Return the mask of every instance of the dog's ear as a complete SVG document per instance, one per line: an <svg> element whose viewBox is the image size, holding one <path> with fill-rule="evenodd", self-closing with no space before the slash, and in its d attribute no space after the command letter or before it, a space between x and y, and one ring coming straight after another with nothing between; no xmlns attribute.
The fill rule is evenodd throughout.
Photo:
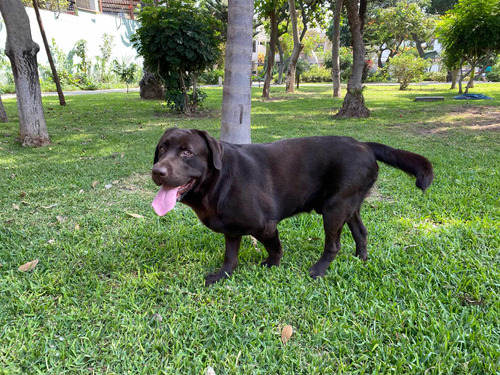
<svg viewBox="0 0 500 375"><path fill-rule="evenodd" d="M222 144L217 140L209 135L208 132L202 130L192 129L197 133L204 138L212 155L212 162L214 166L217 170L222 170L222 158L224 150Z"/></svg>

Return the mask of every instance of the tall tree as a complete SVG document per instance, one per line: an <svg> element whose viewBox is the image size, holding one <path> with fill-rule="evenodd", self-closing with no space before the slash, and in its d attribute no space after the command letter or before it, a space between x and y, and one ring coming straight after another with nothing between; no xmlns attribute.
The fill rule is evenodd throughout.
<svg viewBox="0 0 500 375"><path fill-rule="evenodd" d="M228 28L225 61L225 79L223 91L220 140L228 142L242 144L251 143L251 133L250 129L251 121L251 83L253 23L253 16L254 6L253 1L241 0L228 0Z"/></svg>
<svg viewBox="0 0 500 375"><path fill-rule="evenodd" d="M35 11L41 34L48 59L52 74L55 85L57 90L60 103L61 106L65 106L66 104L64 96L58 75L57 70L55 66L47 39L41 16L39 9L38 0L33 0L33 7Z"/></svg>
<svg viewBox="0 0 500 375"><path fill-rule="evenodd" d="M425 13L421 7L416 3L408 3L398 2L395 6L374 8L372 15L367 23L364 33L364 39L367 46L372 46L372 51L378 53L378 66L382 69L382 52L389 51L389 59L401 52L403 48L408 46L409 41L416 47L420 57L424 57L424 49L423 44L431 45L434 38L434 34L436 17Z"/></svg>
<svg viewBox="0 0 500 375"><path fill-rule="evenodd" d="M362 78L365 61L365 48L363 40L363 28L365 20L367 0L360 0L358 6L358 0L344 0L352 38L353 56L353 63L352 72L347 85L347 93L344 99L342 109L335 115L338 117L369 117L370 113L364 102Z"/></svg>
<svg viewBox="0 0 500 375"><path fill-rule="evenodd" d="M268 21L266 29L269 33L270 39L268 46L265 77L264 80L263 91L262 98L270 98L270 87L272 79L272 73L275 61L276 48L278 47L279 29L279 24L282 20L284 12L283 6L285 2L282 0L257 0L255 3L256 12L260 14L261 18L267 19Z"/></svg>
<svg viewBox="0 0 500 375"><path fill-rule="evenodd" d="M471 76L465 91L467 93L473 82L475 69L479 66L483 66L483 70L490 63L492 58L500 52L500 3L488 0L460 0L458 4L442 18L438 30L439 39L443 46L445 51L445 56L448 66L456 66L461 67L465 63L469 64L470 70L464 75L462 74L459 81L459 93L462 93L462 81L467 76Z"/></svg>
<svg viewBox="0 0 500 375"><path fill-rule="evenodd" d="M0 0L0 10L6 26L7 38L5 52L10 60L15 82L20 128L20 142L26 146L41 146L50 144L50 140L46 125L42 104L37 61L36 56L40 48L32 39L28 17L21 0Z"/></svg>
<svg viewBox="0 0 500 375"><path fill-rule="evenodd" d="M340 33L341 19L343 4L343 0L336 0L335 5L333 20L332 51L332 68L333 90L333 97L341 98L341 88L340 65Z"/></svg>
<svg viewBox="0 0 500 375"><path fill-rule="evenodd" d="M295 4L295 0L288 0L289 6L289 10L292 27L293 45L293 50L290 59L287 73L286 78L286 91L293 93L295 89L296 65L303 47L303 45L300 40L299 33L297 15Z"/></svg>
<svg viewBox="0 0 500 375"><path fill-rule="evenodd" d="M324 0L288 0L290 20L292 25L293 49L289 59L288 69L286 79L286 92L294 92L294 88L296 76L296 65L300 56L300 55L304 48L304 39L308 32L308 27L323 26L327 9L324 6ZM300 13L302 21L302 29L299 36L298 16ZM296 2L299 7L300 12L296 10Z"/></svg>

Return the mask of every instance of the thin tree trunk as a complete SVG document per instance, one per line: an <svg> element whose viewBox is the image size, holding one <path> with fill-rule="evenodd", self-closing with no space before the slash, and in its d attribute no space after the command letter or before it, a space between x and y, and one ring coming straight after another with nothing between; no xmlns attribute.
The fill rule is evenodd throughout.
<svg viewBox="0 0 500 375"><path fill-rule="evenodd" d="M50 144L50 140L47 129L41 97L41 93L36 55L40 47L32 40L28 17L21 0L0 0L0 10L6 26L7 38L5 53L9 58L11 63L16 89L17 104L19 113L20 135L19 139L23 146L42 146Z"/></svg>
<svg viewBox="0 0 500 375"><path fill-rule="evenodd" d="M418 40L417 36L416 35L412 35L414 42L415 42L415 46L419 55L422 59L425 53L425 52L422 46L422 41Z"/></svg>
<svg viewBox="0 0 500 375"><path fill-rule="evenodd" d="M471 67L470 74L470 78L467 85L466 84L465 95L466 93L467 95L469 88L473 88L474 86L475 69L476 65L474 63Z"/></svg>
<svg viewBox="0 0 500 375"><path fill-rule="evenodd" d="M277 84L282 84L284 71L285 65L284 52L281 43L278 37L277 41L277 45L279 53L280 59L280 61L278 65L278 79Z"/></svg>
<svg viewBox="0 0 500 375"><path fill-rule="evenodd" d="M8 118L2 101L1 96L0 97L0 120L3 122L8 122Z"/></svg>
<svg viewBox="0 0 500 375"><path fill-rule="evenodd" d="M333 22L332 52L332 68L333 90L333 98L341 98L341 89L340 66L340 59L339 55L340 49L340 24L343 4L343 0L336 0Z"/></svg>
<svg viewBox="0 0 500 375"><path fill-rule="evenodd" d="M272 73L274 65L276 43L277 39L278 29L276 13L275 8L269 13L270 25L270 39L268 55L267 63L267 67L262 96L264 98L270 98L270 86L272 79Z"/></svg>
<svg viewBox="0 0 500 375"><path fill-rule="evenodd" d="M370 113L364 103L362 79L363 71L365 63L365 47L363 41L363 28L362 21L365 15L358 13L358 4L357 0L343 0L346 8L352 38L353 54L353 64L351 76L348 82L347 89L347 93L344 99L342 107L335 117L369 117ZM366 4L361 0L360 5L360 9L366 9Z"/></svg>
<svg viewBox="0 0 500 375"><path fill-rule="evenodd" d="M463 80L470 74L471 74L472 70L473 69L469 70L464 76L462 67L463 61L460 68L460 77L458 82L459 86L459 90L458 92L459 94L463 94L464 93L462 87Z"/></svg>
<svg viewBox="0 0 500 375"><path fill-rule="evenodd" d="M289 11L292 24L293 44L293 49L291 54L287 73L286 78L286 92L293 93L295 90L296 65L304 45L300 41L298 28L297 13L295 7L295 0L288 0L289 6Z"/></svg>
<svg viewBox="0 0 500 375"><path fill-rule="evenodd" d="M189 114L190 111L189 106L189 100L185 83L182 69L179 69L179 78L181 86L181 89L184 96L184 112L185 114Z"/></svg>
<svg viewBox="0 0 500 375"><path fill-rule="evenodd" d="M47 55L53 78L56 85L57 90L60 103L61 106L65 106L66 104L64 96L58 75L53 59L47 39L45 31L43 25L40 13L39 11L38 0L32 0L37 19L42 37L44 45Z"/></svg>
<svg viewBox="0 0 500 375"><path fill-rule="evenodd" d="M459 68L457 68L451 71L451 85L450 90L452 90L456 88L458 75L459 71Z"/></svg>
<svg viewBox="0 0 500 375"><path fill-rule="evenodd" d="M253 21L254 2L245 0L228 0L228 31L225 61L225 79L223 91L220 140L240 144L251 143L251 133L250 129L251 121L251 85Z"/></svg>

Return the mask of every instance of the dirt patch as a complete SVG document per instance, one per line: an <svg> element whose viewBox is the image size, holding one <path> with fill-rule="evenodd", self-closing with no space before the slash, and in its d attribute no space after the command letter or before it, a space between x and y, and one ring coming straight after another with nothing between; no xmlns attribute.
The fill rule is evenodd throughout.
<svg viewBox="0 0 500 375"><path fill-rule="evenodd" d="M496 132L500 131L500 108L485 106L479 106L461 105L443 112L436 110L431 110L427 111L423 108L422 112L434 112L436 119L441 118L441 120L420 122L412 125L408 129L414 131L421 135L444 135L447 131L452 130L485 131L491 131ZM408 126L407 124L394 124L395 127Z"/></svg>
<svg viewBox="0 0 500 375"><path fill-rule="evenodd" d="M165 117L177 119L197 119L216 118L220 118L221 114L221 109L202 109L197 110L197 112L192 114L185 114L181 113L173 112L167 109L163 110L157 110L154 112L154 116L163 118Z"/></svg>
<svg viewBox="0 0 500 375"><path fill-rule="evenodd" d="M366 202L370 204L374 207L373 204L374 203L378 201L383 202L393 203L396 201L392 198L394 197L384 195L380 192L376 184L370 190L367 196L366 197Z"/></svg>

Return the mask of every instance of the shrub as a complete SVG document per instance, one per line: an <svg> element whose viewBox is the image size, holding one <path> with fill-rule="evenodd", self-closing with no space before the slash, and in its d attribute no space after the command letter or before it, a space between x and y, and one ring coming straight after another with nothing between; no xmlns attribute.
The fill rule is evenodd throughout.
<svg viewBox="0 0 500 375"><path fill-rule="evenodd" d="M397 78L400 85L400 90L406 90L411 82L416 82L420 81L424 73L424 69L428 66L428 61L416 56L412 54L402 54L394 57L387 63L389 71L393 76Z"/></svg>
<svg viewBox="0 0 500 375"><path fill-rule="evenodd" d="M213 85L218 84L219 77L224 77L224 70L220 69L212 69L214 70L207 71L203 73L198 77L198 81L200 84L204 84Z"/></svg>
<svg viewBox="0 0 500 375"><path fill-rule="evenodd" d="M323 67L321 68L316 65L312 65L309 71L302 73L301 78L302 76L302 82L331 82L332 80L331 70Z"/></svg>
<svg viewBox="0 0 500 375"><path fill-rule="evenodd" d="M351 74L352 69L353 61L352 49L347 47L341 47L339 51L341 78L342 81L347 81ZM332 52L330 51L325 54L324 61L324 65L326 69L332 69Z"/></svg>
<svg viewBox="0 0 500 375"><path fill-rule="evenodd" d="M498 63L493 66L490 72L486 73L486 77L488 81L495 82L500 82L500 60Z"/></svg>
<svg viewBox="0 0 500 375"><path fill-rule="evenodd" d="M425 72L423 76L423 80L426 81L442 82L446 82L446 72Z"/></svg>
<svg viewBox="0 0 500 375"><path fill-rule="evenodd" d="M390 77L388 73L386 68L384 67L385 68L380 68L375 71L371 71L369 72L367 77L366 82L386 82L390 80Z"/></svg>
<svg viewBox="0 0 500 375"><path fill-rule="evenodd" d="M144 60L145 67L154 72L160 77L168 93L167 100L175 101L170 106L187 114L195 112L197 106L205 96L199 94L194 87L190 93L190 86L197 81L197 77L203 72L214 65L220 56L220 40L218 34L218 21L204 12L198 12L191 4L178 0L161 2L169 6L150 7L143 7L139 15L141 25L131 39L132 43Z"/></svg>

